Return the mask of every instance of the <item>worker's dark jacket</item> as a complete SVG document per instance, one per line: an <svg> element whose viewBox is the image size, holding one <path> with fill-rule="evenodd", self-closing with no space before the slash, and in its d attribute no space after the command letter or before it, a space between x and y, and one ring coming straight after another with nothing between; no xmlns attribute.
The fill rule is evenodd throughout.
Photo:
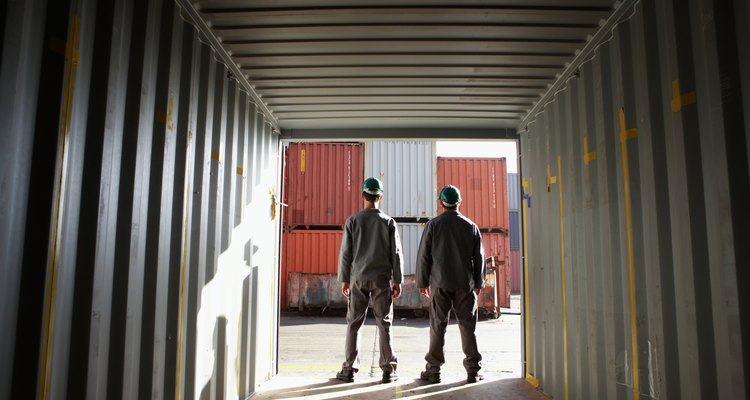
<svg viewBox="0 0 750 400"><path fill-rule="evenodd" d="M430 287L451 290L471 290L475 288L483 288L485 275L483 247L480 233L478 227L469 219L457 211L445 211L439 216L430 220L426 226L422 236L417 258L417 287L422 288Z"/></svg>
<svg viewBox="0 0 750 400"><path fill-rule="evenodd" d="M366 208L346 219L339 256L338 281L343 282L373 280L391 280L395 284L402 283L403 258L401 244L396 222L390 217L378 209Z"/></svg>

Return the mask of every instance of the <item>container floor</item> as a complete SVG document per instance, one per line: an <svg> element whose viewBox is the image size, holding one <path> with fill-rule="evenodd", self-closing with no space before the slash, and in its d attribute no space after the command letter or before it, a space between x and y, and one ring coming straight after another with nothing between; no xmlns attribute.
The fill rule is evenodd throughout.
<svg viewBox="0 0 750 400"><path fill-rule="evenodd" d="M344 383L333 379L343 360L345 317L327 311L325 316L301 316L295 312L282 314L279 342L279 375L260 387L254 399L281 399L303 397L313 399L347 398L352 399L432 398L459 399L548 399L544 394L532 388L522 379L521 340L521 320L517 309L504 310L500 318L481 320L478 325L477 334L480 352L483 356L483 373L486 380L473 384L465 384L466 376L462 364L463 355L457 326L453 318L447 330L445 351L446 363L442 369L442 380L441 384L429 385L418 379L420 371L424 369L424 359L429 339L428 319L397 316L392 329L392 345L399 362L400 380L389 384L380 384L381 371L377 364L378 356L375 322L369 317L361 330L359 340L361 367L353 383ZM512 306L519 305L518 296L513 296Z"/></svg>

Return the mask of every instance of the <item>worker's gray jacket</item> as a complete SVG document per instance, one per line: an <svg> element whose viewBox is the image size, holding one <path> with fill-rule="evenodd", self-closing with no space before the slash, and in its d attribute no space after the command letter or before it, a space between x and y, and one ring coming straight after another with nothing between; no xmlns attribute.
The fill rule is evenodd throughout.
<svg viewBox="0 0 750 400"><path fill-rule="evenodd" d="M349 282L353 280L372 280L387 279L396 284L402 283L403 257L401 243L396 222L390 217L378 209L370 208L365 208L347 219L342 239L339 257L338 279L342 282Z"/></svg>
<svg viewBox="0 0 750 400"><path fill-rule="evenodd" d="M430 287L451 290L483 288L485 279L484 254L481 235L477 226L469 219L457 211L448 210L428 222L422 235L417 258L417 284L418 288Z"/></svg>

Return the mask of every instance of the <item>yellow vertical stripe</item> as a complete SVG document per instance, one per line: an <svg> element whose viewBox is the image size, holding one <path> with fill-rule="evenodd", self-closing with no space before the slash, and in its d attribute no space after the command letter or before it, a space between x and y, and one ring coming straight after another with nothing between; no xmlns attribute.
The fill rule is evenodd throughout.
<svg viewBox="0 0 750 400"><path fill-rule="evenodd" d="M639 400L640 391L639 384L639 368L636 315L634 271L633 258L632 228L631 204L629 182L629 168L627 146L627 139L637 136L637 129L626 130L624 108L619 109L620 121L620 135L624 190L625 200L626 225L628 267L629 293L630 320L631 330L631 341L633 365L633 382L634 400Z"/></svg>
<svg viewBox="0 0 750 400"><path fill-rule="evenodd" d="M60 165L65 165L67 156L67 138L71 124L76 74L79 58L78 48L80 25L80 17L72 14L70 29L65 51L66 65L61 108L62 116L60 131L60 145L57 177L57 192L55 196L55 215L52 222L51 233L52 248L47 267L42 333L39 358L39 375L37 379L37 398L46 400L50 395L49 388L53 353L54 319L56 307L56 293L58 274L58 251L60 236L59 227L64 180Z"/></svg>
<svg viewBox="0 0 750 400"><path fill-rule="evenodd" d="M301 150L300 151L300 171L303 175L306 171L306 153L304 149L303 149Z"/></svg>
<svg viewBox="0 0 750 400"><path fill-rule="evenodd" d="M522 224L523 246L523 257L524 279L524 321L525 355L524 360L527 373L526 378L528 382L532 376L529 372L530 342L529 292L528 275L528 257L527 234L527 215L528 199L524 197L522 199ZM527 188L527 182L523 179L522 184L525 192Z"/></svg>
<svg viewBox="0 0 750 400"><path fill-rule="evenodd" d="M568 359L567 336L567 315L566 294L565 259L564 225L563 216L563 193L562 182L561 159L558 154L557 159L558 172L557 181L559 192L560 222L561 265L562 297L563 334L564 368L564 399L568 400Z"/></svg>
<svg viewBox="0 0 750 400"><path fill-rule="evenodd" d="M186 155L186 162L187 166L185 176L186 182L184 190L183 209L183 224L182 247L179 298L178 333L177 342L177 355L175 399L179 400L183 398L182 391L182 376L183 354L184 331L185 319L185 301L188 245L187 239L190 219L189 218L190 193L192 192L192 171L190 162L191 158L192 144L192 132L188 131Z"/></svg>

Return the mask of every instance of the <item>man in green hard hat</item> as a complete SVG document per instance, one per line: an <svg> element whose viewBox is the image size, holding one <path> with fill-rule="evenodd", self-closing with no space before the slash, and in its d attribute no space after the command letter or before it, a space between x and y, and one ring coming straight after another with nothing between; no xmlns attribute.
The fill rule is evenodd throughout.
<svg viewBox="0 0 750 400"><path fill-rule="evenodd" d="M425 357L427 362L425 371L421 372L420 379L433 383L440 383L440 368L445 363L444 350L444 339L449 318L449 311L453 309L457 319L465 356L463 364L467 372L467 383L473 383L483 379L480 373L482 357L478 350L475 331L478 318L477 297L484 285L485 275L483 247L480 232L476 224L459 212L461 197L459 189L452 185L446 185L440 192L440 201L444 210L442 214L428 222L422 235L417 258L417 286L421 294L431 299L429 312L430 318L430 340L429 349Z"/></svg>
<svg viewBox="0 0 750 400"><path fill-rule="evenodd" d="M382 382L387 383L398 379L397 369L397 359L393 353L390 341L390 329L393 317L393 300L401 295L403 260L401 243L396 222L378 208L384 192L382 182L376 178L369 178L364 181L362 189L364 208L346 220L339 255L338 278L342 285L342 292L348 299L345 357L341 370L337 375L337 379L347 382L353 382L353 376L359 369L358 332L364 323L367 312L369 299L372 299L373 312L379 335L380 353L379 365L383 372Z"/></svg>

